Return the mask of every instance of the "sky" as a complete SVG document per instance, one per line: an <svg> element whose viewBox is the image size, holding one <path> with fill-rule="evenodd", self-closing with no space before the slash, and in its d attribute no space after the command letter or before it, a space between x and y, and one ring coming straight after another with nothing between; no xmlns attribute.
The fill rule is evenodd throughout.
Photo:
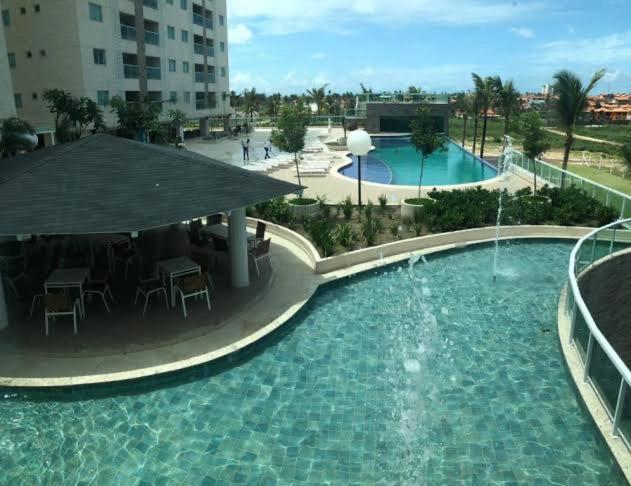
<svg viewBox="0 0 631 486"><path fill-rule="evenodd" d="M411 85L427 91L450 92L472 89L471 72L515 80L519 91L540 91L543 84L550 83L555 72L561 69L570 69L586 80L598 69L606 68L607 75L594 92L631 92L631 0L227 0L231 89L238 92L253 87L262 92L298 93L326 84L333 92L360 91L360 82L376 91L406 90Z"/></svg>

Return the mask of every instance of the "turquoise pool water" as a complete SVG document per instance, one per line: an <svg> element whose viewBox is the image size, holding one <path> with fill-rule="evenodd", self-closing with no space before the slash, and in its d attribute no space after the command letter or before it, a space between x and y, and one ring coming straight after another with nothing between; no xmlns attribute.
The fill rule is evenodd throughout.
<svg viewBox="0 0 631 486"><path fill-rule="evenodd" d="M0 466L5 484L67 483L130 484L476 484L624 484L623 478L587 413L579 405L562 362L556 330L557 297L565 280L571 244L549 241L502 245L497 284L491 284L492 246L481 246L427 257L427 263L398 265L338 282L320 290L309 305L281 331L253 348L223 362L158 379L139 381L116 387L88 388L57 393L4 390L0 411Z"/></svg>
<svg viewBox="0 0 631 486"><path fill-rule="evenodd" d="M420 173L420 156L407 137L375 137L372 142L376 149L366 156L362 158L362 179L372 182L397 185L418 185ZM451 141L447 141L444 146L444 150L436 152L426 159L424 169L422 186L432 186L473 183L491 179L497 175L496 170ZM354 157L352 165L340 169L340 173L349 177L357 178L357 161Z"/></svg>

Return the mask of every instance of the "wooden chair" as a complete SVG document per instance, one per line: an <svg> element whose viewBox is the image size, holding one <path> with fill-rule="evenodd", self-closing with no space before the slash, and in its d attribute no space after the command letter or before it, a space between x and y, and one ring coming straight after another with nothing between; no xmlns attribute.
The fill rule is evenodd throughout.
<svg viewBox="0 0 631 486"><path fill-rule="evenodd" d="M267 260L271 269L273 269L270 254L269 254L271 238L262 241L259 245L252 249L248 250L248 254L252 259L254 263L257 274L260 276L259 262L263 260Z"/></svg>
<svg viewBox="0 0 631 486"><path fill-rule="evenodd" d="M212 238L213 244L214 266L216 267L218 263L219 255L222 254L229 255L229 246L227 240L220 238Z"/></svg>
<svg viewBox="0 0 631 486"><path fill-rule="evenodd" d="M45 332L47 337L49 334L49 317L54 318L58 316L73 315L74 334L77 335L77 319L78 311L80 311L80 302L78 298L73 300L64 294L45 294Z"/></svg>
<svg viewBox="0 0 631 486"><path fill-rule="evenodd" d="M252 249L259 245L265 238L266 224L258 220L256 228L256 234L254 239L248 239L248 245L251 250Z"/></svg>
<svg viewBox="0 0 631 486"><path fill-rule="evenodd" d="M119 263L124 271L124 278L127 279L130 266L132 266L138 259L138 254L135 248L131 247L132 248L120 248L115 250L113 264L113 270L115 271Z"/></svg>
<svg viewBox="0 0 631 486"><path fill-rule="evenodd" d="M186 299L193 297L202 297L205 295L209 311L211 307L209 295L209 289L210 285L207 276L202 274L203 275L196 275L182 278L175 287L175 292L180 294L184 317L187 317Z"/></svg>

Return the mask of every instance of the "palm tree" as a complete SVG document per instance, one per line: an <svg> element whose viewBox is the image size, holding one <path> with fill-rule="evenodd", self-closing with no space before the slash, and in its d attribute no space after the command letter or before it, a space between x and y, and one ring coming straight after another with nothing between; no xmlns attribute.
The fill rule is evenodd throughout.
<svg viewBox="0 0 631 486"><path fill-rule="evenodd" d="M34 128L27 122L16 117L11 117L2 121L0 125L0 151L2 158L14 156L21 151L31 151L37 144L37 137Z"/></svg>
<svg viewBox="0 0 631 486"><path fill-rule="evenodd" d="M259 112L260 108L260 95L256 92L256 88L252 87L251 90L245 89L243 93L243 105L245 114L250 117L250 121L254 121L253 120L254 113Z"/></svg>
<svg viewBox="0 0 631 486"><path fill-rule="evenodd" d="M186 113L181 110L177 109L173 109L168 112L169 121L171 125L175 131L176 135L176 145L179 149L181 144L184 140L184 134L183 130L184 126L187 121L187 117Z"/></svg>
<svg viewBox="0 0 631 486"><path fill-rule="evenodd" d="M594 74L587 86L583 86L581 80L573 73L567 70L558 71L554 76L555 81L554 90L557 96L555 107L560 123L565 130L566 137L563 164L562 169L567 170L570 152L573 142L573 134L575 125L580 115L588 105L588 94L605 75L605 71L603 68ZM561 187L564 185L565 177L565 173L562 173Z"/></svg>
<svg viewBox="0 0 631 486"><path fill-rule="evenodd" d="M466 131L468 118L471 116L471 106L473 102L471 93L467 93L461 92L456 95L455 108L461 112L463 116L462 148L465 146L466 136Z"/></svg>
<svg viewBox="0 0 631 486"><path fill-rule="evenodd" d="M509 130L511 114L518 113L520 106L520 95L515 86L513 80L509 80L503 83L500 77L497 76L493 78L493 84L495 92L495 105L498 110L504 117L504 135L506 136Z"/></svg>
<svg viewBox="0 0 631 486"><path fill-rule="evenodd" d="M477 93L471 93L471 102L469 106L470 110L470 115L474 120L474 136L472 148L472 153L475 154L476 149L478 129L480 110L481 110L480 105L480 100Z"/></svg>
<svg viewBox="0 0 631 486"><path fill-rule="evenodd" d="M266 105L266 110L268 115L274 117L278 116L282 105L282 96L278 93L272 95L267 98Z"/></svg>
<svg viewBox="0 0 631 486"><path fill-rule="evenodd" d="M480 108L483 114L483 128L480 152L480 157L484 158L484 151L486 135L487 131L488 111L494 98L494 81L492 77L481 78L477 73L472 73L472 77L474 82L476 93L480 106Z"/></svg>
<svg viewBox="0 0 631 486"><path fill-rule="evenodd" d="M307 94L312 101L317 105L317 115L320 116L322 107L326 98L326 88L328 85L328 83L322 86L307 90Z"/></svg>

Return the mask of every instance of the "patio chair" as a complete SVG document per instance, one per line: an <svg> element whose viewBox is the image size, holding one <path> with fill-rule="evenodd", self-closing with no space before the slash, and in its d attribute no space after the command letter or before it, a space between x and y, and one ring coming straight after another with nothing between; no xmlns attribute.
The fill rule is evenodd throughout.
<svg viewBox="0 0 631 486"><path fill-rule="evenodd" d="M248 244L251 249L257 246L264 240L265 236L266 228L266 224L258 220L256 228L256 234L254 239L248 240Z"/></svg>
<svg viewBox="0 0 631 486"><path fill-rule="evenodd" d="M74 299L70 299L66 294L53 294L47 293L45 296L45 332L47 337L49 334L49 318L55 318L58 316L67 316L72 315L75 335L77 334L77 316L80 311L80 302L78 298Z"/></svg>
<svg viewBox="0 0 631 486"><path fill-rule="evenodd" d="M194 297L203 297L205 294L208 310L211 310L211 307L209 295L209 282L207 276L202 274L203 275L196 275L182 278L182 279L175 287L175 292L180 294L183 312L185 319L187 316L186 299Z"/></svg>
<svg viewBox="0 0 631 486"><path fill-rule="evenodd" d="M116 271L118 265L120 264L124 271L124 275L125 281L128 277L129 267L134 264L138 257L138 253L134 247L129 248L119 248L115 251L113 263L113 270Z"/></svg>
<svg viewBox="0 0 631 486"><path fill-rule="evenodd" d="M145 315L148 303L149 297L153 295L163 294L167 311L169 308L168 298L165 284L158 278L152 278L145 280L139 280L136 294L134 302L135 306L140 295L144 296L145 301L142 315Z"/></svg>
<svg viewBox="0 0 631 486"><path fill-rule="evenodd" d="M30 301L30 310L28 316L29 320L31 318L34 312L35 306L39 303L43 302L44 296L44 283L45 277L37 278L26 274L22 274L15 278L12 284L16 290L16 294L23 303L26 304Z"/></svg>
<svg viewBox="0 0 631 486"><path fill-rule="evenodd" d="M271 258L269 253L270 247L271 238L268 238L260 243L259 245L252 249L248 250L248 254L252 259L254 263L257 274L260 276L259 262L263 260L267 260L271 270L272 268L272 263Z"/></svg>
<svg viewBox="0 0 631 486"><path fill-rule="evenodd" d="M227 240L220 238L212 238L213 244L214 266L216 267L219 259L219 255L222 254L229 255L229 248Z"/></svg>
<svg viewBox="0 0 631 486"><path fill-rule="evenodd" d="M111 311L110 310L106 297L108 294L112 302L114 302L114 298L109 285L109 275L107 272L100 275L94 273L91 268L88 281L86 283L83 288L83 295L99 295L108 313Z"/></svg>

